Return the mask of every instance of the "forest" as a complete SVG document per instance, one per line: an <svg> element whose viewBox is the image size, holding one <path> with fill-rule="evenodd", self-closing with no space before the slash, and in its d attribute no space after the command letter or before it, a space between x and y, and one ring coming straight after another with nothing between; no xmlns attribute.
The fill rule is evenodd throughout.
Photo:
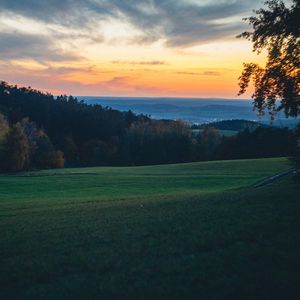
<svg viewBox="0 0 300 300"><path fill-rule="evenodd" d="M240 120L232 121L232 125L240 130L236 135L228 137L222 135L218 128L229 128L229 121L223 122L223 127L217 124L203 126L195 135L191 125L181 121L161 120L155 120L143 115L137 115L130 111L123 112L99 105L90 105L71 96L62 95L57 97L28 87L19 87L1 81L0 88L0 171L7 172L53 168L88 166L121 166L165 164L212 160L292 156L298 151L298 133L285 128L266 127L251 123L242 128Z"/></svg>

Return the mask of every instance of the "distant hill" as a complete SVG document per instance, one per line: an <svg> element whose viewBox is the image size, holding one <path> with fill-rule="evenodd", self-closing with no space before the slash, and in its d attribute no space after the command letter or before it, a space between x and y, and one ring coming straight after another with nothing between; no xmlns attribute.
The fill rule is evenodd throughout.
<svg viewBox="0 0 300 300"><path fill-rule="evenodd" d="M253 108L252 100L221 99L189 98L148 98L106 97L77 97L89 104L99 104L105 107L109 107L123 111L131 110L133 113L148 115L155 119L167 119L174 120L179 119L192 124L200 124L216 122L227 120L243 119L248 121L252 121L273 126L294 128L296 124L300 122L300 119L286 118L282 112L279 113L272 124L267 113L263 118L259 118Z"/></svg>
<svg viewBox="0 0 300 300"><path fill-rule="evenodd" d="M234 120L226 120L214 122L206 124L198 125L194 125L191 127L196 128L203 129L208 126L213 127L220 130L225 130L242 131L246 129L249 129L250 131L254 130L258 127L260 126L265 127L269 127L268 125L262 124L258 122L245 120L236 119Z"/></svg>

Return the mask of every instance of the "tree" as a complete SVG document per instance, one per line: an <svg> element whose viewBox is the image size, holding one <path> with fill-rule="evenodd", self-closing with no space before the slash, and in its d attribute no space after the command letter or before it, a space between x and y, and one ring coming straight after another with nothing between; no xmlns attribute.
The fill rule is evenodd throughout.
<svg viewBox="0 0 300 300"><path fill-rule="evenodd" d="M5 155L5 142L9 131L9 127L8 123L3 115L0 112L0 170L4 169Z"/></svg>
<svg viewBox="0 0 300 300"><path fill-rule="evenodd" d="M0 145L2 144L5 139L7 134L9 130L9 126L7 121L4 116L0 113Z"/></svg>
<svg viewBox="0 0 300 300"><path fill-rule="evenodd" d="M74 140L71 136L67 136L63 134L62 134L55 136L57 137L53 140L54 146L55 144L57 148L62 150L64 154L65 160L65 166L70 167L79 166L79 151L77 146Z"/></svg>
<svg viewBox="0 0 300 300"><path fill-rule="evenodd" d="M40 167L43 168L63 168L64 166L64 155L62 151L58 150L53 150L43 154L43 155L39 157L39 161L38 162Z"/></svg>
<svg viewBox="0 0 300 300"><path fill-rule="evenodd" d="M41 129L37 128L36 124L32 122L30 122L28 118L23 118L20 122L20 124L22 131L26 137L28 142L28 148L29 146L28 153L28 162L29 168L36 167L35 163L35 159L38 148L38 142L39 138L45 136L46 134Z"/></svg>
<svg viewBox="0 0 300 300"><path fill-rule="evenodd" d="M64 156L63 152L59 150L55 150L55 149L49 137L45 134L41 136L36 140L36 145L35 158L34 165L39 168L60 168L64 166Z"/></svg>
<svg viewBox="0 0 300 300"><path fill-rule="evenodd" d="M25 134L23 132L19 122L12 127L7 136L6 140L4 144L4 169L7 171L15 172L24 170L25 166L26 168L28 164L29 149L28 140Z"/></svg>
<svg viewBox="0 0 300 300"><path fill-rule="evenodd" d="M267 61L264 68L254 63L244 64L244 69L242 74L239 79L240 95L244 93L248 87L251 80L253 80L255 90L252 96L254 103L254 108L257 109L260 115L264 114L265 110L268 110L272 120L278 111L284 110L286 117L296 117L300 115L300 0L292 0L292 4L288 7L280 0L271 0L264 2L269 8L256 11L256 15L246 19L253 28L253 32L245 32L238 36L243 37L253 42L253 51L260 53L263 49L267 50ZM292 160L296 168L300 169L300 160L299 157ZM300 123L297 128L300 129Z"/></svg>
<svg viewBox="0 0 300 300"><path fill-rule="evenodd" d="M259 127L251 132L248 128L234 136L228 137L224 137L220 145L217 150L217 159L236 159L259 158L274 157L294 155L297 148L297 138L294 132L287 129L288 128L264 127Z"/></svg>
<svg viewBox="0 0 300 300"><path fill-rule="evenodd" d="M202 146L204 158L206 160L211 160L215 158L215 154L217 149L221 143L222 141L222 137L218 129L212 127L206 126L203 131L199 133L199 142Z"/></svg>
<svg viewBox="0 0 300 300"><path fill-rule="evenodd" d="M81 162L83 166L100 166L109 165L111 154L112 156L111 150L108 144L100 140L91 140L86 143L83 146L81 150L81 157L82 161Z"/></svg>
<svg viewBox="0 0 300 300"><path fill-rule="evenodd" d="M261 116L267 109L273 119L278 111L283 110L286 116L297 117L300 113L300 16L300 0L292 0L292 4L289 8L280 0L271 0L265 2L268 8L255 11L256 15L246 19L253 28L253 32L245 32L238 36L252 41L253 45L253 51L259 53L266 48L267 52L267 61L264 68L254 63L246 63L242 74L239 79L240 95L244 93L248 87L251 80L253 80L255 90L252 96L254 100L254 106L258 111ZM279 99L280 105L276 104Z"/></svg>

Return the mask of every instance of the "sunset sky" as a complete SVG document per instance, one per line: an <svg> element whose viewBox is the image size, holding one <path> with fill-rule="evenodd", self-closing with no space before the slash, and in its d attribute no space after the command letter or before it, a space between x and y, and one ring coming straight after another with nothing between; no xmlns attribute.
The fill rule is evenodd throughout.
<svg viewBox="0 0 300 300"><path fill-rule="evenodd" d="M0 79L15 84L30 86L56 94L111 96L143 96L156 97L160 96L181 97L214 97L235 98L238 90L237 79L241 71L243 62L264 62L264 55L253 54L251 43L235 36L250 27L241 18L253 15L252 10L263 6L261 1L241 0L216 1L212 0L87 0L0 0ZM251 96L247 94L242 97Z"/></svg>

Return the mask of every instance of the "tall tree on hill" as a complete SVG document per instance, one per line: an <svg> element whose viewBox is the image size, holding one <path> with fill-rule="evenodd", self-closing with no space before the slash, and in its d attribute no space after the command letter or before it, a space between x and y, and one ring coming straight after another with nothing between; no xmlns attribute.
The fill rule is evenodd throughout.
<svg viewBox="0 0 300 300"><path fill-rule="evenodd" d="M264 68L255 63L246 63L242 74L239 79L239 95L244 94L252 79L254 86L254 92L252 96L254 103L254 108L258 110L259 114L262 116L267 109L273 119L277 112L283 110L287 117L296 117L300 115L300 0L293 0L290 6L285 5L283 1L279 0L271 0L265 2L267 9L262 9L255 11L256 15L246 19L253 28L253 32L245 32L238 36L252 41L253 45L253 51L260 53L263 49L267 51L267 61ZM296 165L300 169L299 159L295 159Z"/></svg>

